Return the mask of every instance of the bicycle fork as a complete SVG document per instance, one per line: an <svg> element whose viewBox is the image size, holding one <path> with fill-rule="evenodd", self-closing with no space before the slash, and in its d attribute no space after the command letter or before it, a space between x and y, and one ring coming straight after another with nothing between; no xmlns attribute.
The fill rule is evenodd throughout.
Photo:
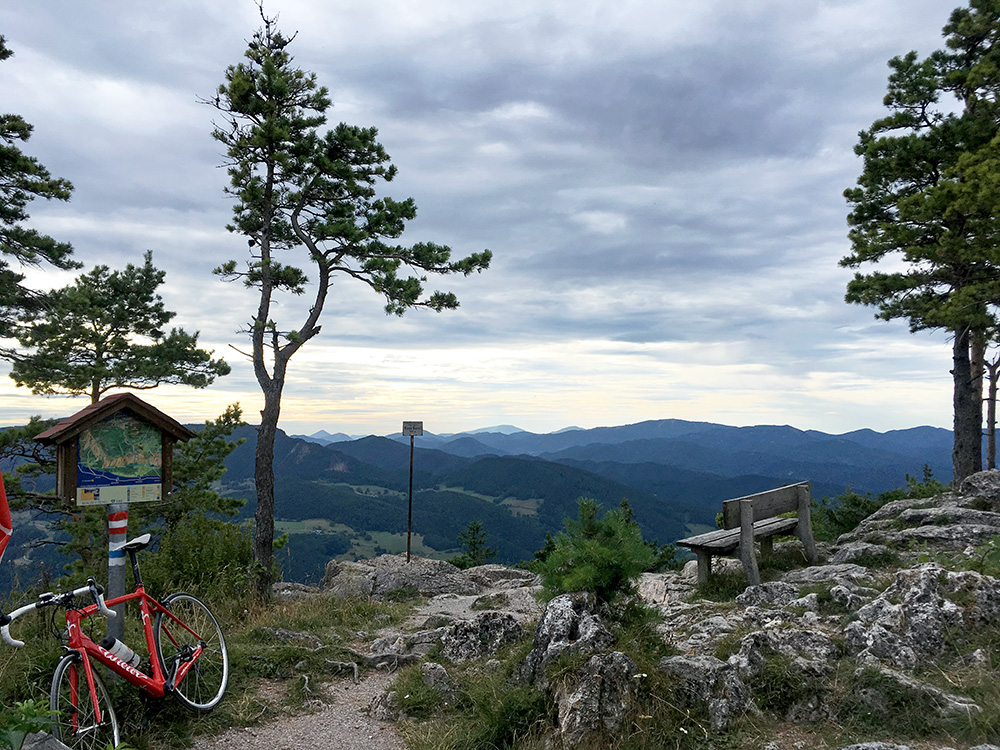
<svg viewBox="0 0 1000 750"><path fill-rule="evenodd" d="M75 655L76 664L70 669L70 686L71 728L73 736L94 730L102 726L104 722L101 712L92 666L89 659L78 649L65 649ZM80 673L79 664L82 663L86 686L94 713L94 726L79 726L79 711L80 692L79 681Z"/></svg>

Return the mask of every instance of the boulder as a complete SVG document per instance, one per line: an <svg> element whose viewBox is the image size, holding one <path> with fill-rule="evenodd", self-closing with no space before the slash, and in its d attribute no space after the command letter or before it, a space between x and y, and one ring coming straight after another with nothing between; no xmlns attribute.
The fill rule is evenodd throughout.
<svg viewBox="0 0 1000 750"><path fill-rule="evenodd" d="M70 750L67 746L59 740L49 734L42 732L36 732L27 735L24 739L20 749L25 750Z"/></svg>
<svg viewBox="0 0 1000 750"><path fill-rule="evenodd" d="M757 585L748 586L746 590L736 597L736 602L743 606L772 606L781 607L795 600L798 596L798 590L794 585L776 580L775 582L767 582Z"/></svg>
<svg viewBox="0 0 1000 750"><path fill-rule="evenodd" d="M511 613L493 611L481 612L470 622L458 622L447 629L442 639L442 653L445 658L454 662L466 661L496 654L499 649L508 644L520 640L523 634L522 626Z"/></svg>
<svg viewBox="0 0 1000 750"><path fill-rule="evenodd" d="M892 585L877 598L857 611L857 619L845 628L847 648L864 663L883 664L912 669L923 659L940 656L944 652L947 634L956 628L969 627L1000 621L1000 580L970 572L952 572L932 563L898 571Z"/></svg>
<svg viewBox="0 0 1000 750"><path fill-rule="evenodd" d="M614 637L601 621L596 612L596 601L594 595L587 593L575 593L557 596L549 602L536 629L532 648L517 675L524 681L534 683L540 687L547 686L545 670L558 656L576 654L590 654L602 651L613 644Z"/></svg>
<svg viewBox="0 0 1000 750"><path fill-rule="evenodd" d="M427 662L421 665L421 675L423 683L437 692L446 704L455 702L459 694L459 688L441 664L433 662Z"/></svg>
<svg viewBox="0 0 1000 750"><path fill-rule="evenodd" d="M422 596L434 596L447 593L468 595L478 593L482 587L454 565L445 561L414 557L407 564L406 555L382 555L372 560L355 562L341 562L334 560L327 564L323 580L323 589L337 595L370 597L380 599L389 598L397 592L410 592Z"/></svg>
<svg viewBox="0 0 1000 750"><path fill-rule="evenodd" d="M373 698L368 708L368 712L371 717L380 721L393 722L400 720L403 715L398 691L388 691Z"/></svg>
<svg viewBox="0 0 1000 750"><path fill-rule="evenodd" d="M745 713L750 704L749 691L736 672L733 666L714 657L706 655L681 655L663 658L657 667L672 676L678 683L678 696L683 708L702 708L707 711L712 731L724 731L736 719Z"/></svg>
<svg viewBox="0 0 1000 750"><path fill-rule="evenodd" d="M424 656L442 643L444 638L453 626L446 626L433 629L407 633L394 632L376 639L369 648L371 654L391 654Z"/></svg>
<svg viewBox="0 0 1000 750"><path fill-rule="evenodd" d="M1000 470L991 470L975 473L965 478L959 486L959 491L962 495L983 498L993 501L1000 501Z"/></svg>
<svg viewBox="0 0 1000 750"><path fill-rule="evenodd" d="M584 666L564 677L552 690L557 710L557 724L562 746L567 748L608 746L611 740L620 737L635 701L638 680L643 678L634 660L619 652L612 652L591 657Z"/></svg>

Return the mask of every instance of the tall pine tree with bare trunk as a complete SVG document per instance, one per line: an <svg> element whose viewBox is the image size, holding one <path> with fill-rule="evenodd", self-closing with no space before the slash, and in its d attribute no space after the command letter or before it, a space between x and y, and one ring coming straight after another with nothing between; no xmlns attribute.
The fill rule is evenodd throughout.
<svg viewBox="0 0 1000 750"><path fill-rule="evenodd" d="M855 150L865 161L856 186L844 192L851 209L849 218L852 251L840 264L853 268L886 262L892 269L857 273L847 287L846 301L875 306L881 319L908 319L911 330L944 329L952 337L954 433L953 466L955 483L982 468L982 363L988 332L997 329L996 303L1000 298L1000 182L997 177L1000 152L1000 0L971 0L969 7L955 9L944 29L945 47L920 60L915 52L891 59L888 91L884 102L890 113L862 132Z"/></svg>
<svg viewBox="0 0 1000 750"><path fill-rule="evenodd" d="M376 196L376 185L393 180L396 170L377 138L377 130L341 124L321 133L331 103L326 89L317 85L315 74L296 68L287 50L290 42L261 11L263 25L250 40L243 62L229 67L215 97L207 102L224 116L212 135L226 147L230 184L227 191L235 200L233 221L228 230L246 236L250 250L247 262L228 261L215 271L228 280L239 280L259 292L257 306L247 328L252 345L251 359L264 402L256 445L255 476L257 503L254 553L258 568L256 594L267 598L273 574L274 495L273 449L288 365L293 355L320 331L319 321L334 278L339 276L362 282L384 297L386 313L400 315L412 307L428 307L437 311L456 308L459 300L450 292L423 293L427 274L469 274L486 269L492 257L489 250L452 261L449 247L426 242L407 246L393 244L417 212L412 198L401 201ZM275 296L281 293L303 294L310 291L311 304L305 318L295 327L281 327L274 317ZM304 264L316 275L308 280Z"/></svg>

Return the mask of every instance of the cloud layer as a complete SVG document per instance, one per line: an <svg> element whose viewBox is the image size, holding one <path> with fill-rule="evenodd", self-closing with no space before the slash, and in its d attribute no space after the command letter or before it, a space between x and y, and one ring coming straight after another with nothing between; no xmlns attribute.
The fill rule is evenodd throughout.
<svg viewBox="0 0 1000 750"><path fill-rule="evenodd" d="M924 55L936 48L953 3L940 0L736 0L585 2L345 2L329 4L284 0L266 4L284 31L299 33L290 49L301 67L314 71L335 102L329 121L376 126L400 173L388 194L414 197L420 210L407 238L447 243L459 254L491 248L495 266L481 276L440 281L463 301L457 312L384 318L379 300L346 280L336 282L320 336L293 360L281 425L291 431L390 432L404 419L422 419L435 433L510 422L537 431L675 417L743 424L782 423L830 431L950 424L948 343L942 334L909 335L904 324L877 323L869 311L842 303L848 274L836 264L848 251L843 192L861 168L852 151L857 132L880 115L889 58L915 48ZM249 317L253 296L211 276L212 267L245 253L245 243L224 230L229 213L220 147L210 137L213 110L197 102L215 92L226 66L237 63L260 17L250 0L193 0L159 5L49 0L0 8L0 27L16 57L0 65L0 98L36 127L27 150L77 187L70 205L34 205L33 224L73 244L84 264L125 265L149 249L168 276L164 296L182 324L231 361L235 373L203 393L168 389L143 395L178 418L202 420L238 399L253 422L259 402L251 367L231 346L246 349L237 331ZM8 383L0 388L5 423L34 413L67 414L83 404L33 397ZM288 299L280 310L295 324L305 302ZM69 278L50 272L34 276L42 284L65 284Z"/></svg>

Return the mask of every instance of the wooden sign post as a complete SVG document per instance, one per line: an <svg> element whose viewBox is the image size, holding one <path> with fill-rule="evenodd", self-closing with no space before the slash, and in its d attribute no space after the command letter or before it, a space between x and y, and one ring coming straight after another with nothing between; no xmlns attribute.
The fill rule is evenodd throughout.
<svg viewBox="0 0 1000 750"><path fill-rule="evenodd" d="M125 591L125 554L121 548L127 541L128 504L136 502L153 502L168 499L172 483L172 450L175 442L189 440L195 433L132 394L125 393L109 396L87 407L35 437L36 441L57 447L57 494L81 507L108 506L108 529L109 533L107 598L123 595ZM119 616L108 621L108 634L120 639L123 632L124 604L115 608Z"/></svg>

